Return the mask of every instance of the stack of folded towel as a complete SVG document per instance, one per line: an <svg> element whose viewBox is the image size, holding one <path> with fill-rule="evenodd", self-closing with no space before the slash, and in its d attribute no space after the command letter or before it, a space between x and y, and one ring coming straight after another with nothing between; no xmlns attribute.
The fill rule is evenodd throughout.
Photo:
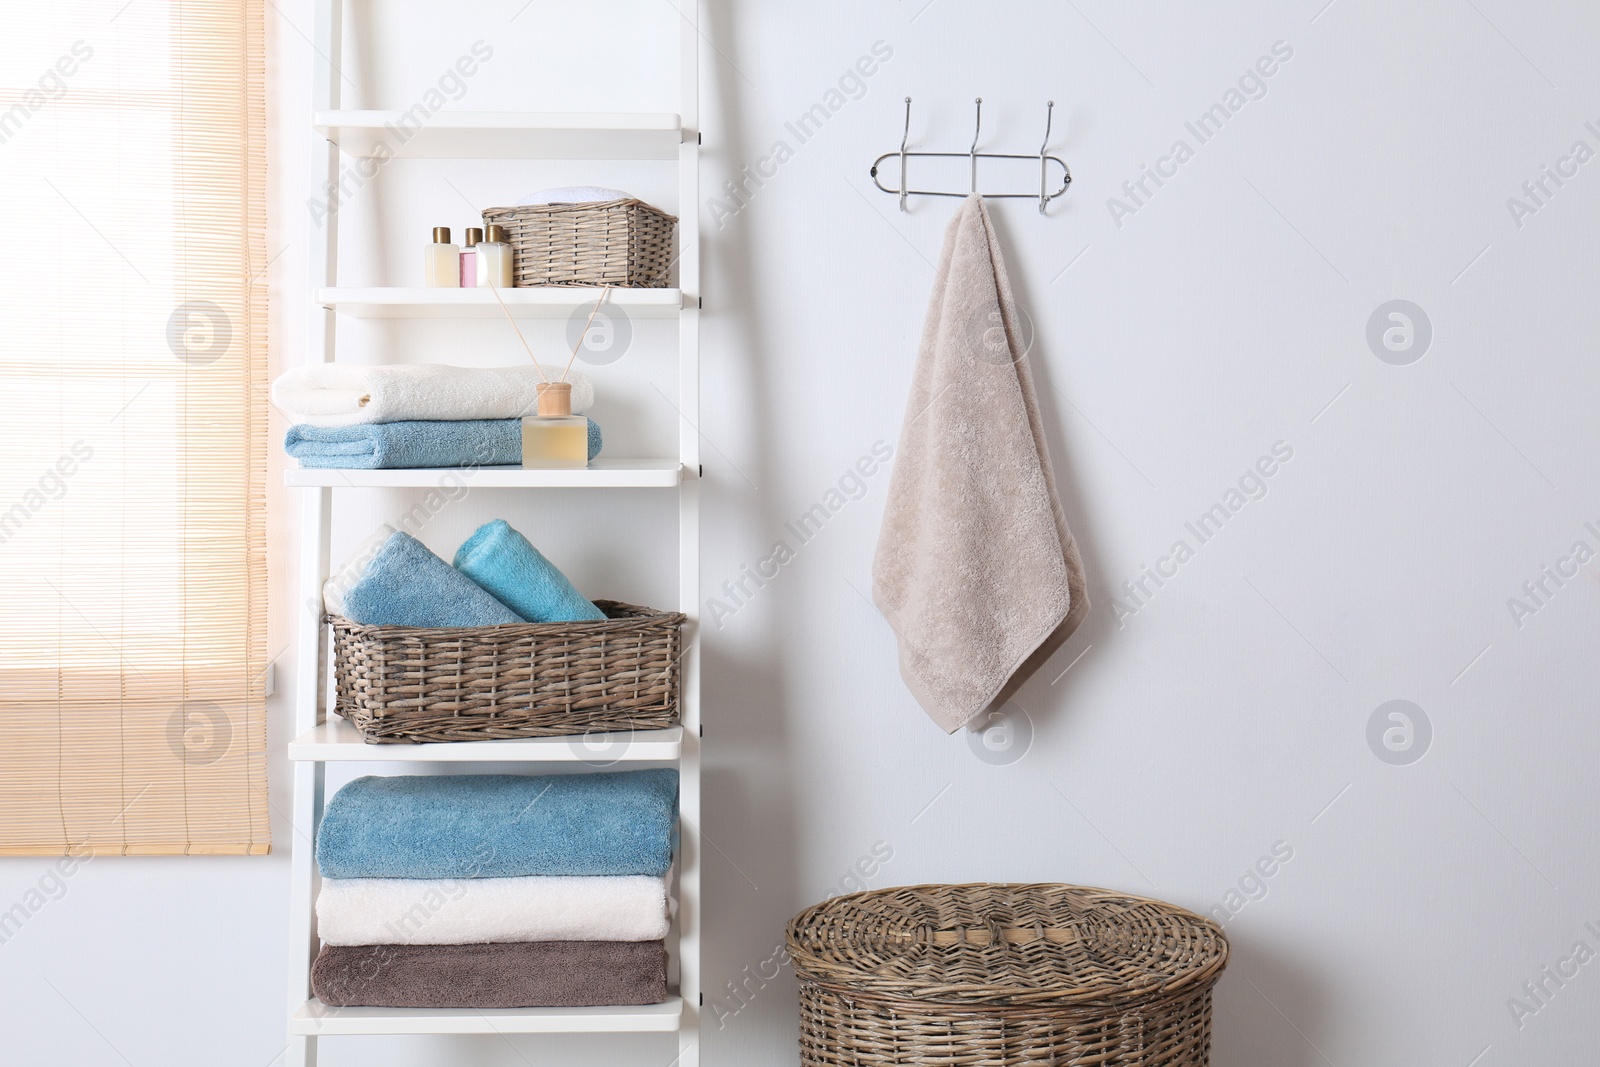
<svg viewBox="0 0 1600 1067"><path fill-rule="evenodd" d="M472 627L524 622L602 621L607 615L582 595L562 573L522 535L503 520L494 520L481 526L457 551L453 567L406 533L385 524L359 548L351 560L324 584L324 604L328 613L362 624L419 627Z"/></svg>
<svg viewBox="0 0 1600 1067"><path fill-rule="evenodd" d="M286 451L306 468L368 469L513 465L521 463L521 417L537 412L537 387L543 380L562 381L561 367L466 368L428 364L373 366L323 364L292 368L273 382L272 401L294 422L285 439ZM564 379L572 384L572 413L586 414L595 399L592 385L582 374L572 372ZM597 423L589 420L589 459L598 456L603 441Z"/></svg>
<svg viewBox="0 0 1600 1067"><path fill-rule="evenodd" d="M505 1008L660 1003L667 997L665 939L671 920L670 871L676 837L677 772L669 768L616 773L548 776L483 775L363 777L342 788L329 804L317 836L316 855L324 881L316 906L322 947L312 969L312 990L326 1005L425 1008Z"/></svg>

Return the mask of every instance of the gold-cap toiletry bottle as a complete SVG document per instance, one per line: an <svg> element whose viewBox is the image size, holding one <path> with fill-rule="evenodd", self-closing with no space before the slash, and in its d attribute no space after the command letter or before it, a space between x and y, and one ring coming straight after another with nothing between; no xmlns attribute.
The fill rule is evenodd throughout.
<svg viewBox="0 0 1600 1067"><path fill-rule="evenodd" d="M476 284L481 287L509 288L513 286L513 250L503 226L499 224L491 224L487 226L485 240L476 247L477 275Z"/></svg>
<svg viewBox="0 0 1600 1067"><path fill-rule="evenodd" d="M571 408L571 384L566 382L547 382L537 386L537 415L522 417L522 467L526 469L581 468L588 466L588 421L586 417L573 415Z"/></svg>
<svg viewBox="0 0 1600 1067"><path fill-rule="evenodd" d="M451 242L451 230L447 227L434 227L433 232L433 242L425 248L425 285L429 287L460 287L460 253L458 247Z"/></svg>

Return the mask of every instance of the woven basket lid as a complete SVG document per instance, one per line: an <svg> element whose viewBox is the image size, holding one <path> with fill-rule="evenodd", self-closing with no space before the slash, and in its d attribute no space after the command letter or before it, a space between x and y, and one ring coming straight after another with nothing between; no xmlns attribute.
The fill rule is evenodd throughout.
<svg viewBox="0 0 1600 1067"><path fill-rule="evenodd" d="M788 948L800 977L845 994L915 1000L946 1005L1038 1005L1107 1004L1169 996L1215 981L1226 963L1229 948L1220 927L1210 920L1159 901L1069 884L982 884L897 887L842 896L814 906L792 919L787 932Z"/></svg>

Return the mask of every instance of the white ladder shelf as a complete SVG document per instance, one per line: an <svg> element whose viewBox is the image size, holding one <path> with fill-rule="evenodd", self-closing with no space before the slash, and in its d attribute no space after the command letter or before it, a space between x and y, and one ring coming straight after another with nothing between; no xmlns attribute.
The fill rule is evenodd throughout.
<svg viewBox="0 0 1600 1067"><path fill-rule="evenodd" d="M527 488L676 489L678 497L679 610L689 616L681 665L681 726L619 738L597 736L493 742L368 746L325 706L329 680L320 590L329 572L333 493L344 487L432 487L450 470L343 471L290 470L285 484L305 487L301 502L298 670L293 739L287 748L293 768L288 1065L315 1067L319 1037L338 1035L677 1032L679 1054L674 1067L698 1067L701 892L700 804L699 491L699 376L698 87L699 35L697 2L679 8L680 112L635 114L486 112L438 114L406 144L405 155L433 158L676 159L678 163L678 289L612 291L612 298L636 316L679 319L678 455L673 459L607 460L580 471L535 471L490 467L462 474L477 485ZM669 946L676 969L676 992L663 1005L470 1011L326 1007L310 994L310 967L319 946L313 905L320 885L312 846L325 804L326 763L341 760L403 762L510 762L548 764L551 773L580 761L675 763L680 773L680 852L677 858L678 920ZM338 287L338 215L311 229L311 316L306 363L334 360L339 315L378 318L480 317L499 313L473 290ZM320 195L322 177L338 183L340 156L368 154L394 115L384 111L340 111L341 84L332 59L342 54L343 0L317 0L312 126L325 138L321 169L314 167L313 196ZM506 290L513 315L531 318L561 316L594 299L594 290Z"/></svg>

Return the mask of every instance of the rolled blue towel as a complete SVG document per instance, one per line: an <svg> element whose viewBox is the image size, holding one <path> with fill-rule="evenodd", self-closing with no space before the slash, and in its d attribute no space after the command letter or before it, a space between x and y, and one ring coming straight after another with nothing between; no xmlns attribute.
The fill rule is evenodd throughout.
<svg viewBox="0 0 1600 1067"><path fill-rule="evenodd" d="M328 804L317 835L316 854L322 876L332 878L472 878L564 875L569 876L664 875L669 868L676 834L678 773L672 769L646 769L626 772L543 776L500 775L366 776L348 783Z"/></svg>
<svg viewBox="0 0 1600 1067"><path fill-rule="evenodd" d="M408 421L366 424L344 427L292 426L286 435L285 448L290 456L299 460L302 468L365 469L424 468L517 465L521 463L521 425L518 419L454 421ZM592 418L588 423L588 456L591 461L600 453L604 441L599 426Z"/></svg>
<svg viewBox="0 0 1600 1067"><path fill-rule="evenodd" d="M490 626L523 621L514 612L403 531L396 531L379 549L361 575L342 595L345 616L363 625L393 625L415 627L459 627Z"/></svg>
<svg viewBox="0 0 1600 1067"><path fill-rule="evenodd" d="M522 535L503 520L494 520L480 527L458 550L454 558L454 566L529 622L597 621L606 618L603 612L581 595L561 571L552 564Z"/></svg>

